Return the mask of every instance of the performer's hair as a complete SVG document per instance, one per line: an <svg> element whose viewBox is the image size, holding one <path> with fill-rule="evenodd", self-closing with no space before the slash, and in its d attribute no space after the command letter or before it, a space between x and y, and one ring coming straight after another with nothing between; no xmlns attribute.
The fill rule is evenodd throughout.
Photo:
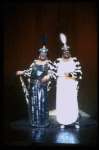
<svg viewBox="0 0 99 150"><path fill-rule="evenodd" d="M47 58L49 56L49 52L47 52ZM40 55L40 51L38 51L38 55Z"/></svg>

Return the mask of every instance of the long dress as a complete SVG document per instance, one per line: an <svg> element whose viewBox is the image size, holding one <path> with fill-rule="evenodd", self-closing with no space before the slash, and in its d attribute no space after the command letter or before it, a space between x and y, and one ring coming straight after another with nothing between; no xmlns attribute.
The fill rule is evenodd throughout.
<svg viewBox="0 0 99 150"><path fill-rule="evenodd" d="M50 91L51 87L51 80L55 78L56 80L56 75L54 75L53 63L49 60L47 61L45 65L39 65L35 62L37 62L37 60L34 60L32 64L31 64L29 69L25 70L24 69L23 75L28 77L29 86L29 90L27 90L27 89L21 76L21 78L20 78L25 95L28 106L28 112L30 120L31 126L38 127L45 127L49 125L49 117L48 100L48 92ZM49 76L50 80L47 82L41 82L41 80L45 75Z"/></svg>
<svg viewBox="0 0 99 150"><path fill-rule="evenodd" d="M58 66L58 71L57 76L59 76L57 80L56 98L56 105L57 121L61 124L68 125L73 123L77 120L78 116L78 110L77 93L77 81L69 78L66 79L64 76L64 73L67 72L74 72L75 70L75 61L74 63L73 59L70 61L66 62L62 62L62 58Z"/></svg>
<svg viewBox="0 0 99 150"><path fill-rule="evenodd" d="M41 80L46 74L45 73L44 66L42 65L36 65L31 74L30 86L29 95L29 102L28 109L30 121L32 126L40 127L44 127L48 125L49 123L49 119L48 102L48 96L47 87L47 83L43 83L42 85Z"/></svg>

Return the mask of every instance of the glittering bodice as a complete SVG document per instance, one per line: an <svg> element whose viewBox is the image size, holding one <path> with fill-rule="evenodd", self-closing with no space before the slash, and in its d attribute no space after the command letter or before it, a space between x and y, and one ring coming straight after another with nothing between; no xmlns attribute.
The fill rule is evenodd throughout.
<svg viewBox="0 0 99 150"><path fill-rule="evenodd" d="M34 68L33 66L33 69L31 73L31 79L42 79L46 74L45 70L44 69L44 65L38 65L36 64Z"/></svg>

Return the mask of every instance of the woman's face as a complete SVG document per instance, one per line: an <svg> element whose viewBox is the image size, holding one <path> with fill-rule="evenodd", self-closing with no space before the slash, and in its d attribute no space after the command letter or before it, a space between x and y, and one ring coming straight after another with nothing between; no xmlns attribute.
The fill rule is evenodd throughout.
<svg viewBox="0 0 99 150"><path fill-rule="evenodd" d="M70 52L71 51L65 50L63 50L63 56L65 59L69 59L71 55Z"/></svg>
<svg viewBox="0 0 99 150"><path fill-rule="evenodd" d="M46 52L41 51L40 54L40 58L42 61L46 60L47 54Z"/></svg>

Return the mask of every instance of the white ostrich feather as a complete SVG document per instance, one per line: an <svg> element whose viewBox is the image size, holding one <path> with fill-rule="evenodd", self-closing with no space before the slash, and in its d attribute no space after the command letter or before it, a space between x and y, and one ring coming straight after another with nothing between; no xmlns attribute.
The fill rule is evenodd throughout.
<svg viewBox="0 0 99 150"><path fill-rule="evenodd" d="M67 40L66 36L62 33L60 33L60 37L61 41L65 46L67 41Z"/></svg>

